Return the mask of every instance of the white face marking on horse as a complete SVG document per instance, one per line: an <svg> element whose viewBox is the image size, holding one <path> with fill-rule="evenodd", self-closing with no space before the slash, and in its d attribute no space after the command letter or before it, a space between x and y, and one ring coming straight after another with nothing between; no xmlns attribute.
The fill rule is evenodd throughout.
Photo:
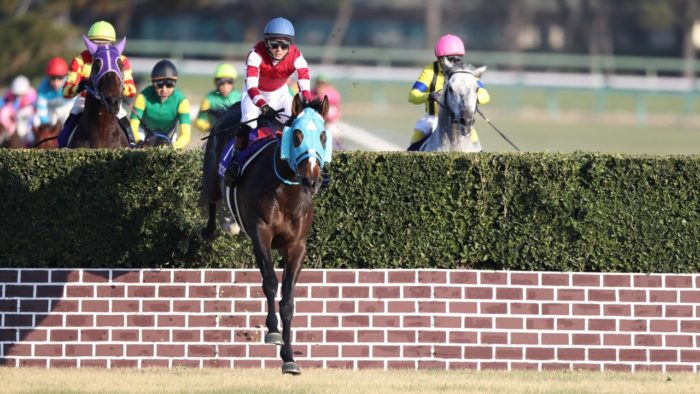
<svg viewBox="0 0 700 394"><path fill-rule="evenodd" d="M309 162L309 169L312 174L314 169L318 164L316 157L311 156L308 160Z"/></svg>

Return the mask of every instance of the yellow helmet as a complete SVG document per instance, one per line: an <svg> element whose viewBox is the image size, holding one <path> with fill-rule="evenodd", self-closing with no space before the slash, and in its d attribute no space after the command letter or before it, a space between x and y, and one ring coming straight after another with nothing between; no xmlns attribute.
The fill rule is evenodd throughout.
<svg viewBox="0 0 700 394"><path fill-rule="evenodd" d="M237 79L237 72L234 66L230 64L226 63L222 63L216 67L214 79L219 79L224 78Z"/></svg>
<svg viewBox="0 0 700 394"><path fill-rule="evenodd" d="M92 41L107 41L112 42L116 41L116 35L114 27L108 22L104 21L98 21L93 24L90 28L88 32L88 38Z"/></svg>

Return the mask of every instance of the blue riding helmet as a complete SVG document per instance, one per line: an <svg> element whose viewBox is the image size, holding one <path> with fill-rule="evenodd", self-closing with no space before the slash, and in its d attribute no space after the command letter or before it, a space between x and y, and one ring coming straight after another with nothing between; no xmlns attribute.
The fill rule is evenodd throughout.
<svg viewBox="0 0 700 394"><path fill-rule="evenodd" d="M280 37L292 40L295 38L295 31L292 23L288 20L282 17L278 17L271 20L265 26L263 35L265 39L270 38L276 37Z"/></svg>

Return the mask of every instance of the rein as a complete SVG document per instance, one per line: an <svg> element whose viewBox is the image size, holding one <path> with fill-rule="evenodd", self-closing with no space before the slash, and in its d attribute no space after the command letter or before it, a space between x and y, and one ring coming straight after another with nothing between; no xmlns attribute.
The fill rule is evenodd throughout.
<svg viewBox="0 0 700 394"><path fill-rule="evenodd" d="M301 185L301 181L295 181L289 180L285 178L280 175L277 166L277 161L278 153L280 150L280 144L278 143L274 153L272 157L273 163L273 167L275 175L279 181L286 185L293 186ZM299 176L298 175L295 170L295 175Z"/></svg>

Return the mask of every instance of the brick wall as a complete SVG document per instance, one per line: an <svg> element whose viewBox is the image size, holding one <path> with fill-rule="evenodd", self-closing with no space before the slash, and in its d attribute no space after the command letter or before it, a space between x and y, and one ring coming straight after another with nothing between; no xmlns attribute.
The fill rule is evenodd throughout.
<svg viewBox="0 0 700 394"><path fill-rule="evenodd" d="M555 273L452 270L304 270L299 280L294 322L296 359L302 367L348 368L527 369L579 369L637 371L700 371L700 275ZM0 362L14 366L70 367L172 367L180 365L196 367L280 367L277 346L263 344L265 305L257 270L82 270L0 269Z"/></svg>

